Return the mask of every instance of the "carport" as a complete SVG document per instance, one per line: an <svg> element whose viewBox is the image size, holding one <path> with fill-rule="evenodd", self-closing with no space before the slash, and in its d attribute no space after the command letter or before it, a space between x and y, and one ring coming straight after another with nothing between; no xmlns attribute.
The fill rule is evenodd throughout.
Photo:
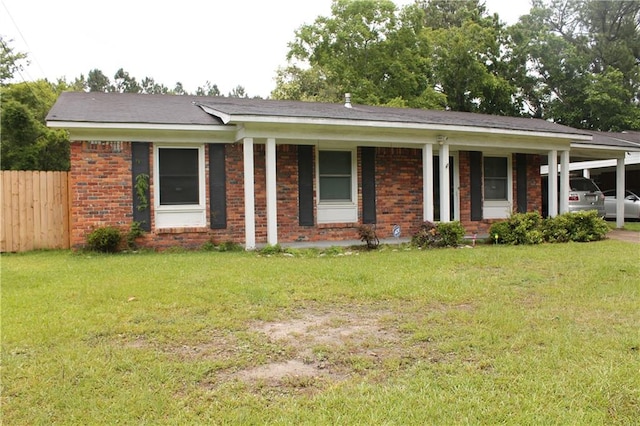
<svg viewBox="0 0 640 426"><path fill-rule="evenodd" d="M568 177L569 173L575 171L582 171L583 176L593 179L592 172L594 168L607 169L607 180L600 179L599 185L605 182L612 187L603 189L615 189L618 194L623 193L628 187L635 188L640 186L640 132L626 132L616 133L592 132L592 140L588 141L580 140L573 141L568 155L560 156L560 164L558 160L558 156L551 153L541 167L541 175L558 174ZM619 196L616 200L616 227L621 229L624 225L624 198ZM552 194L557 194L555 186L556 179L549 179L549 211L552 216L558 211L554 207L556 198ZM569 180L561 178L561 183Z"/></svg>

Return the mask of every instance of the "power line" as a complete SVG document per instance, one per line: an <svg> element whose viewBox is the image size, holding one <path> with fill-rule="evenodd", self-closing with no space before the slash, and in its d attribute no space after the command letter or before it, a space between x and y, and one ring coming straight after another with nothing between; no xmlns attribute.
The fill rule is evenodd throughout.
<svg viewBox="0 0 640 426"><path fill-rule="evenodd" d="M27 53L29 57L37 67L43 76L47 75L43 69L29 45L20 28L13 17L6 5L4 1L1 1L3 7L11 21L13 25L27 49ZM33 79L25 69L25 72L29 78L29 79L33 80ZM5 48L6 51L6 45Z"/></svg>

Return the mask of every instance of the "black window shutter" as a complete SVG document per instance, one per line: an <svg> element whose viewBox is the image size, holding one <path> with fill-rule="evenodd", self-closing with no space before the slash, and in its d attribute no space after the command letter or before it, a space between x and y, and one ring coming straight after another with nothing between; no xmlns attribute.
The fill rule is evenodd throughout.
<svg viewBox="0 0 640 426"><path fill-rule="evenodd" d="M470 158L470 185L471 221L478 221L483 219L483 206L482 187L483 183L482 170L482 152L474 151L469 152Z"/></svg>
<svg viewBox="0 0 640 426"><path fill-rule="evenodd" d="M131 152L132 188L133 221L140 223L140 227L145 231L149 232L151 228L150 185L150 143L144 142L132 142Z"/></svg>
<svg viewBox="0 0 640 426"><path fill-rule="evenodd" d="M375 159L376 149L373 147L362 147L361 150L362 188L362 202L363 206L362 215L362 220L364 224L376 224L376 198L375 175Z"/></svg>
<svg viewBox="0 0 640 426"><path fill-rule="evenodd" d="M527 190L528 192L527 183L527 166L528 156L525 154L516 154L516 168L517 190L517 213L527 213Z"/></svg>
<svg viewBox="0 0 640 426"><path fill-rule="evenodd" d="M226 194L226 177L225 144L209 144L209 178L210 200L210 229L223 229L227 227Z"/></svg>
<svg viewBox="0 0 640 426"><path fill-rule="evenodd" d="M299 226L314 226L313 194L313 146L305 145L298 145L298 190L299 212Z"/></svg>

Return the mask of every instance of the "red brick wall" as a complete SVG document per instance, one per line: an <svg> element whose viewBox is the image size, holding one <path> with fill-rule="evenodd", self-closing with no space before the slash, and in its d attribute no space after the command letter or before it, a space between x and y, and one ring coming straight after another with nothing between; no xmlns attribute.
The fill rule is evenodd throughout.
<svg viewBox="0 0 640 426"><path fill-rule="evenodd" d="M70 197L72 222L71 231L71 246L77 248L85 245L87 234L97 227L114 226L125 229L130 225L133 217L132 210L131 146L130 142L103 142L99 143L85 142L72 142L71 147L71 167L70 171L71 191Z"/></svg>
<svg viewBox="0 0 640 426"><path fill-rule="evenodd" d="M87 234L97 227L116 226L127 232L132 221L131 144L127 142L105 143L73 142L71 148L72 226L71 245L76 248L85 245ZM402 237L409 237L423 219L422 151L418 149L394 148L376 148L376 227L379 238L391 238L393 225L401 225ZM178 246L196 249L209 240L217 244L230 241L242 244L244 240L244 200L243 145L230 143L226 148L227 229L212 230L208 228L154 230L153 207L153 164L150 165L151 172L150 181L152 217L152 229L139 243L143 246L160 249ZM330 241L358 239L357 224L324 224L313 226L300 226L298 220L298 169L296 145L278 145L276 149L278 242L311 241ZM256 241L259 245L267 241L265 153L264 145L254 145ZM492 221L471 222L470 218L469 171L469 152L459 152L460 189L460 220L468 233L487 233ZM530 154L528 173L528 209L540 211L541 201L541 187L539 174L540 156ZM358 150L358 218L362 213L362 207L360 150ZM207 148L205 154L207 222L209 220L209 164ZM514 201L518 197L514 183Z"/></svg>
<svg viewBox="0 0 640 426"><path fill-rule="evenodd" d="M468 234L478 233L479 234L487 234L491 225L501 220L496 219L477 221L471 221L470 180L470 157L468 151L461 151L459 155L460 191L460 221ZM536 211L541 212L541 205L542 199L540 173L540 155L528 155L527 180L527 212ZM517 177L516 168L513 167L513 189L514 211L515 209L515 200L517 200ZM515 153L512 157L512 164L515 164Z"/></svg>
<svg viewBox="0 0 640 426"><path fill-rule="evenodd" d="M540 155L528 155L527 186L528 195L527 196L527 211L530 212L536 211L542 214L542 186L540 173L541 159Z"/></svg>
<svg viewBox="0 0 640 426"><path fill-rule="evenodd" d="M376 148L376 185L377 235L381 238L391 238L393 226L397 224L401 227L402 237L409 237L423 221L423 178L422 149L386 148Z"/></svg>

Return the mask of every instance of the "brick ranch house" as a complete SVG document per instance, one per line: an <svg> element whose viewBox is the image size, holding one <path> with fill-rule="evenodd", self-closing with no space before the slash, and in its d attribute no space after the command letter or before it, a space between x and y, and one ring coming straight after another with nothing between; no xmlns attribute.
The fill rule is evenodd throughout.
<svg viewBox="0 0 640 426"><path fill-rule="evenodd" d="M160 249L173 246L198 247L209 240L215 243L233 241L251 249L261 244L355 240L359 224L375 224L379 238L390 238L397 224L405 238L422 222L460 220L468 233L486 234L491 223L508 217L512 212L541 211L541 164L548 164L552 173L557 173L558 163L568 166L571 154L586 158L617 158L623 177L625 146L595 145L589 133L541 120L454 112L351 105L212 97L68 92L61 95L47 116L48 127L67 129L71 140L71 245L77 248L85 245L87 234L97 227L114 226L127 230L135 220L147 230L142 246ZM564 194L568 189L568 167L562 167L560 183L549 179L549 199L562 201L549 203L550 216L567 211Z"/></svg>

